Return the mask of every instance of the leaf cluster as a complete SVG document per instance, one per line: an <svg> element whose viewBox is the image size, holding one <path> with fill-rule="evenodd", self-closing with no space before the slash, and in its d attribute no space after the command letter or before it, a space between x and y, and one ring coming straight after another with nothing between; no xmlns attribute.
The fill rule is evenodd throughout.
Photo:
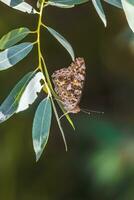
<svg viewBox="0 0 134 200"><path fill-rule="evenodd" d="M42 53L41 44L41 29L48 31L69 53L73 62L75 59L75 55L72 47L70 44L62 35L52 28L43 23L42 19L43 11L48 7L53 6L66 9L71 8L77 5L90 2L91 1L101 19L106 27L107 23L106 16L104 12L101 0L42 0L38 0L36 9L29 4L22 0L0 0L2 2L8 6L12 8L23 12L27 14L37 15L38 19L38 22L36 30L31 30L26 27L22 27L12 30L8 33L3 36L0 40L0 71L2 71L13 67L19 62L23 59L31 52L33 48L37 49L38 64L33 71L27 73L16 85L13 89L8 96L0 106L0 123L4 122L16 113L26 110L37 99L38 95L41 91L45 93L45 98L41 102L38 107L34 117L32 133L33 144L34 150L36 154L36 160L38 161L47 143L49 137L49 133L51 124L52 114L52 110L53 110L64 141L65 147L67 151L67 146L64 134L54 100L56 99L57 103L70 124L74 128L73 122L70 117L66 112L59 98L55 92L52 85L47 68L44 57ZM130 28L134 31L134 4L133 0L103 0L103 1L119 8L123 10L126 16ZM31 35L36 34L36 40L32 42L21 42L27 35Z"/></svg>

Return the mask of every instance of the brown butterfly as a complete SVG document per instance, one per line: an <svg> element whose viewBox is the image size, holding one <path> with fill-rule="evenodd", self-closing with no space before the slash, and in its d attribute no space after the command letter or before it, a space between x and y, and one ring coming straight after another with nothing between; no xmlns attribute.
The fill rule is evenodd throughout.
<svg viewBox="0 0 134 200"><path fill-rule="evenodd" d="M60 98L61 101L65 109L68 113L76 113L80 112L80 109L79 104L81 99L82 93L83 88L85 80L85 76L86 72L85 73L86 68L85 66L85 62L83 58L76 58L74 62L72 62L70 66L66 68L63 68L54 72L52 75L52 80L54 84L55 90L55 91Z"/></svg>

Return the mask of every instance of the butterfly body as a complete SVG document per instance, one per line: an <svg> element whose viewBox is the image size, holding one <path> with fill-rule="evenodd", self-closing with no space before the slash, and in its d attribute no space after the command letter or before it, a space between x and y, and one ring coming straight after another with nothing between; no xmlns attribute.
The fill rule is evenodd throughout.
<svg viewBox="0 0 134 200"><path fill-rule="evenodd" d="M80 108L79 105L82 94L82 92L85 80L85 69L86 71L85 63L83 58L76 58L74 62L72 62L70 66L67 68L63 68L54 72L52 75L52 79L54 84L54 87L55 91L59 97L66 111L72 113L76 113L80 112Z"/></svg>

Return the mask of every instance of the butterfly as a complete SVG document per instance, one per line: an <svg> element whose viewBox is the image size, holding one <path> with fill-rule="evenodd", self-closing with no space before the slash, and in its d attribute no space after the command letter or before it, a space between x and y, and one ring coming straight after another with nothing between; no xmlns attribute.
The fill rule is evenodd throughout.
<svg viewBox="0 0 134 200"><path fill-rule="evenodd" d="M80 110L79 104L81 99L85 80L86 70L84 58L77 57L74 62L73 61L69 67L60 69L54 72L51 77L54 85L54 89L61 101L65 110L69 113L76 113L80 112L81 108Z"/></svg>

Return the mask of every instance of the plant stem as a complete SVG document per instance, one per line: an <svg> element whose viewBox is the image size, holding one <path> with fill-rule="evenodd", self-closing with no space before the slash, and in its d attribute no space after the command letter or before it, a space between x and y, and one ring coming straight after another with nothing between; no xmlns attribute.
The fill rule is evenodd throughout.
<svg viewBox="0 0 134 200"><path fill-rule="evenodd" d="M58 125L62 135L63 140L65 147L66 152L68 148L67 147L66 139L62 128L58 114L54 103L52 98L51 96L51 101L55 115Z"/></svg>
<svg viewBox="0 0 134 200"><path fill-rule="evenodd" d="M53 95L55 99L59 99L59 98L53 89L53 88L49 75L46 65L45 60L41 52L41 48L40 35L41 27L42 25L45 29L46 28L45 24L42 23L42 19L43 11L45 7L44 4L45 4L45 0L42 0L40 8L39 17L38 21L37 30L35 31L37 34L37 38L38 54L38 67L44 75L45 83L46 88L49 95L51 99L53 107L56 117L58 124L62 134L66 149L67 151L67 147L63 131L60 124L59 117L54 104L52 95ZM73 121L72 123L72 121L68 114L67 113L66 117L69 122L74 129ZM66 113L66 111L65 111L63 106L62 105L58 100L57 102L63 113ZM46 92L45 90L44 88L44 92Z"/></svg>
<svg viewBox="0 0 134 200"><path fill-rule="evenodd" d="M39 66L39 67L42 72L41 58L41 52L40 37L40 33L41 29L40 31L41 27L42 21L43 7L45 2L45 0L42 0L39 14L39 17L37 29L37 38L38 52Z"/></svg>
<svg viewBox="0 0 134 200"><path fill-rule="evenodd" d="M51 81L49 75L45 62L45 61L42 54L41 53L41 58L43 65L46 78L47 81L53 95L55 96L55 93L53 89Z"/></svg>
<svg viewBox="0 0 134 200"><path fill-rule="evenodd" d="M43 22L41 25L45 28L46 28L46 26Z"/></svg>
<svg viewBox="0 0 134 200"><path fill-rule="evenodd" d="M40 8L39 17L37 29L37 39L38 51L38 55L39 63L38 65L41 71L45 73L45 77L47 81L47 82L45 80L45 82L47 86L47 88L49 91L50 93L50 91L54 93L54 92L50 79L47 69L45 62L45 61L41 52L40 36L40 34L42 23L42 17L44 8L45 0L42 0ZM42 65L43 62L43 67ZM46 83L48 82L48 84Z"/></svg>

